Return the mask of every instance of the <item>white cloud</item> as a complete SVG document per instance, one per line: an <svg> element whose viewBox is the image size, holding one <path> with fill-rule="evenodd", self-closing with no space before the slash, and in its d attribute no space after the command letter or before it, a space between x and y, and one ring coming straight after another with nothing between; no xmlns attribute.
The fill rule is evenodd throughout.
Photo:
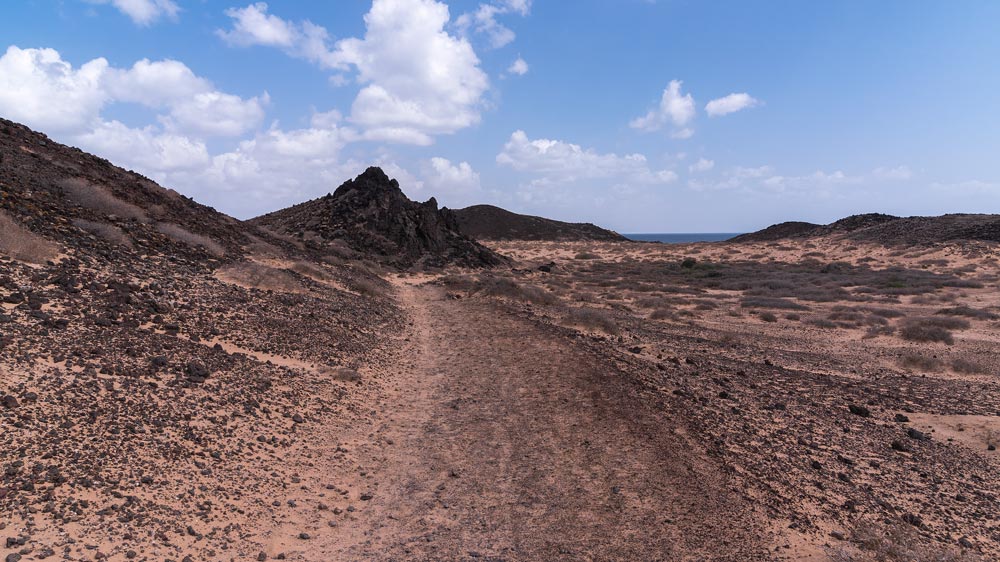
<svg viewBox="0 0 1000 562"><path fill-rule="evenodd" d="M336 61L335 53L330 44L329 32L323 27L306 20L296 23L268 13L268 5L264 2L257 2L242 8L230 8L224 13L232 19L232 30L216 30L216 34L229 45L239 47L262 46L279 48L290 56L307 60L325 69L340 68L340 63Z"/></svg>
<svg viewBox="0 0 1000 562"><path fill-rule="evenodd" d="M424 163L422 167L422 175L424 179L424 184L433 196L442 193L446 194L476 192L481 189L480 175L466 162L462 162L456 165L449 160L441 157L434 157Z"/></svg>
<svg viewBox="0 0 1000 562"><path fill-rule="evenodd" d="M610 179L622 184L636 183L647 184L664 184L677 180L676 172L668 170L651 170L645 156L641 154L630 154L622 156L612 153L602 154L590 149L584 149L578 145L556 140L542 139L530 140L524 131L518 130L513 133L496 160L498 164L509 166L516 170L537 174L546 182L569 182L581 179Z"/></svg>
<svg viewBox="0 0 1000 562"><path fill-rule="evenodd" d="M693 173L700 172L705 172L709 171L713 169L715 165L714 161L704 158L700 158L697 162L689 166L689 172Z"/></svg>
<svg viewBox="0 0 1000 562"><path fill-rule="evenodd" d="M226 12L234 21L232 30L216 32L232 46L264 45L280 48L291 56L307 59L324 68L339 71L331 79L331 85L342 86L352 82L345 73L356 71L355 82L363 86L353 102L348 120L365 130L366 139L418 145L432 144L434 135L448 134L479 123L482 98L490 84L471 45L466 39L450 35L445 29L450 20L448 5L434 0L375 0L365 17L366 31L364 38L345 38L330 47L327 29L309 22L293 23L267 13L268 5L262 2ZM515 0L503 4L502 10L527 10L530 3Z"/></svg>
<svg viewBox="0 0 1000 562"><path fill-rule="evenodd" d="M243 8L229 8L224 13L233 20L233 29L229 31L217 30L217 34L231 45L244 46L258 45L284 47L291 47L297 39L298 31L294 25L278 17L267 13L268 5L264 2L258 2Z"/></svg>
<svg viewBox="0 0 1000 562"><path fill-rule="evenodd" d="M890 168L880 167L873 170L872 175L877 178L887 180L907 180L913 178L913 171L907 166L903 165L898 167Z"/></svg>
<svg viewBox="0 0 1000 562"><path fill-rule="evenodd" d="M163 16L175 19L180 10L179 6L172 0L86 0L93 4L110 4L129 17L138 25L147 26Z"/></svg>
<svg viewBox="0 0 1000 562"><path fill-rule="evenodd" d="M74 139L89 150L101 155L120 165L144 171L173 171L200 168L209 162L208 150L203 142L179 135L157 132L152 126L140 129L130 128L117 121L101 122L92 130L77 135Z"/></svg>
<svg viewBox="0 0 1000 562"><path fill-rule="evenodd" d="M671 136L678 139L690 138L693 134L693 130L686 126L695 118L696 108L693 97L689 94L681 95L682 81L672 80L662 94L659 106L651 110L644 116L633 119L629 124L632 128L648 132L660 130L667 124L672 124L676 129Z"/></svg>
<svg viewBox="0 0 1000 562"><path fill-rule="evenodd" d="M118 101L139 103L151 107L163 106L174 100L192 97L197 94L212 90L210 82L197 76L183 63L172 60L165 60L152 62L147 59L138 60L130 69L109 68L104 79L104 86L109 96Z"/></svg>
<svg viewBox="0 0 1000 562"><path fill-rule="evenodd" d="M523 58L519 57L511 65L508 69L508 73L515 74L519 76L525 75L529 70L529 65Z"/></svg>
<svg viewBox="0 0 1000 562"><path fill-rule="evenodd" d="M0 59L0 112L11 118L51 133L67 132L80 133L90 131L102 125L101 112L108 105L114 103L134 103L164 111L158 118L172 133L189 132L211 136L234 136L252 129L263 119L263 107L269 101L266 94L246 100L234 95L216 91L208 80L198 77L183 63L170 60L152 62L143 58L128 69L113 68L102 58L95 59L75 69L53 49L21 49L12 45Z"/></svg>
<svg viewBox="0 0 1000 562"><path fill-rule="evenodd" d="M475 12L463 14L456 19L455 26L464 36L471 29L487 36L493 48L500 48L516 40L516 34L507 27L497 21L497 16L512 13L516 13L526 17L530 11L531 0L501 0L493 3L481 3Z"/></svg>
<svg viewBox="0 0 1000 562"><path fill-rule="evenodd" d="M352 38L338 41L334 58L339 65L356 67L359 82L365 84L353 103L349 120L369 131L373 138L427 145L431 135L452 133L480 122L481 97L489 86L488 78L479 67L479 60L467 40L451 36L444 29L449 20L448 6L433 0L374 0L371 10L365 17L367 29L364 39Z"/></svg>
<svg viewBox="0 0 1000 562"><path fill-rule="evenodd" d="M705 106L706 113L711 117L723 116L732 113L745 109L754 107L760 104L759 100L755 99L746 93L733 93L724 97L711 100Z"/></svg>
<svg viewBox="0 0 1000 562"><path fill-rule="evenodd" d="M76 69L62 59L59 53L53 49L21 49L12 45L0 59L0 113L9 118L49 132L77 131L92 125L109 97L103 86L103 80L109 64L104 58L95 59Z"/></svg>
<svg viewBox="0 0 1000 562"><path fill-rule="evenodd" d="M164 123L171 129L186 131L212 136L238 136L256 127L264 117L264 107L270 99L266 93L262 96L244 100L237 96L215 91L211 91L197 94L192 98L173 103L169 117L164 119Z"/></svg>

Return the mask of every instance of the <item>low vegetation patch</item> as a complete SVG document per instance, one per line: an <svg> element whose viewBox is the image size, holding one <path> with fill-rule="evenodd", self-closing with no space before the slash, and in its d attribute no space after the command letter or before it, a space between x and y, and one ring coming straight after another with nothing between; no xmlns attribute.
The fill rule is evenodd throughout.
<svg viewBox="0 0 1000 562"><path fill-rule="evenodd" d="M304 288L295 275L285 270L276 268L253 262L244 262L218 269L218 274L224 279L249 288L282 292L294 292L303 290Z"/></svg>
<svg viewBox="0 0 1000 562"><path fill-rule="evenodd" d="M571 324L589 329L602 331L609 334L614 334L618 333L618 326L612 317L608 312L601 309L585 307L578 308L570 308L567 313L567 320Z"/></svg>
<svg viewBox="0 0 1000 562"><path fill-rule="evenodd" d="M169 223L160 223L156 225L158 231L174 241L198 248L199 247L215 257L222 257L225 253L224 248L218 243L208 237L193 233L175 224Z"/></svg>
<svg viewBox="0 0 1000 562"><path fill-rule="evenodd" d="M119 228L110 224L82 219L72 219L72 223L79 228L102 239L113 244L132 247L131 239Z"/></svg>
<svg viewBox="0 0 1000 562"><path fill-rule="evenodd" d="M102 187L93 184L81 178L68 178L57 183L64 191L69 199L81 206L106 216L115 216L126 219L132 219L142 222L148 222L148 218L144 211L140 208L117 198Z"/></svg>
<svg viewBox="0 0 1000 562"><path fill-rule="evenodd" d="M741 306L745 308L762 308L775 309L798 310L808 310L808 307L790 300L783 298L759 297L748 297L741 300Z"/></svg>
<svg viewBox="0 0 1000 562"><path fill-rule="evenodd" d="M53 259L58 253L58 246L51 242L32 232L17 222L7 214L0 211L0 251L12 258L31 263L44 263L48 260Z"/></svg>
<svg viewBox="0 0 1000 562"><path fill-rule="evenodd" d="M983 365L973 361L962 358L957 358L951 361L951 369L957 373L966 374L988 374L988 369Z"/></svg>
<svg viewBox="0 0 1000 562"><path fill-rule="evenodd" d="M944 365L942 361L934 357L930 357L915 353L908 353L901 356L898 363L905 369L929 372L933 372L940 371Z"/></svg>

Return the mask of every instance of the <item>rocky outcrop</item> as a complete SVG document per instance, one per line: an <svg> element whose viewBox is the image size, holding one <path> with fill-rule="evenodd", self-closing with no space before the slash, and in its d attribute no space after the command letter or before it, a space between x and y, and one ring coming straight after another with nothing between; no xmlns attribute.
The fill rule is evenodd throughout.
<svg viewBox="0 0 1000 562"><path fill-rule="evenodd" d="M735 237L730 241L740 243L763 242L829 236L840 236L852 240L890 245L925 245L961 241L1000 242L1000 215L978 214L951 214L933 217L900 217L884 214L871 213L851 216L827 225L820 225L803 222L787 222L774 225L760 231Z"/></svg>
<svg viewBox="0 0 1000 562"><path fill-rule="evenodd" d="M477 205L454 211L462 233L474 238L484 240L522 240L545 241L626 241L625 237L617 233L589 223L570 223L534 216L517 214L492 205Z"/></svg>
<svg viewBox="0 0 1000 562"><path fill-rule="evenodd" d="M435 267L454 264L471 267L492 267L506 262L504 258L461 233L455 214L447 209L440 209L434 197L421 204L408 199L395 179L390 179L379 167L371 167L355 179L347 181L334 192L323 197L253 219L252 223L280 233L328 244L344 243L355 251L380 258L387 263L402 267L421 265Z"/></svg>

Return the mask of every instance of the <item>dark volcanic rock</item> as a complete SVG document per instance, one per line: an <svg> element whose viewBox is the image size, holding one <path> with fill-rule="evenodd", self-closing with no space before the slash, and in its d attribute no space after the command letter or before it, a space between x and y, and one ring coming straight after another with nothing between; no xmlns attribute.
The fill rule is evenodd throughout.
<svg viewBox="0 0 1000 562"><path fill-rule="evenodd" d="M568 223L540 217L518 214L490 205L477 205L454 211L462 234L478 239L498 240L595 241L626 241L625 237L617 233L589 223Z"/></svg>
<svg viewBox="0 0 1000 562"><path fill-rule="evenodd" d="M857 241L878 243L886 245L925 245L956 241L977 241L1000 242L1000 215L978 214L951 214L933 217L898 217L886 214L870 213L847 217L825 226L803 222L787 222L774 225L759 231L734 237L731 241L742 243L754 243L776 241L787 239L800 239L834 235Z"/></svg>
<svg viewBox="0 0 1000 562"><path fill-rule="evenodd" d="M303 238L318 237L327 243L341 240L354 251L382 256L391 264L407 267L420 263L432 266L440 266L449 263L473 267L489 267L506 263L504 258L461 233L455 214L447 209L439 209L434 197L424 203L411 202L401 190L397 181L389 178L380 168L371 167L355 179L347 181L332 194L253 219L253 223L280 232Z"/></svg>

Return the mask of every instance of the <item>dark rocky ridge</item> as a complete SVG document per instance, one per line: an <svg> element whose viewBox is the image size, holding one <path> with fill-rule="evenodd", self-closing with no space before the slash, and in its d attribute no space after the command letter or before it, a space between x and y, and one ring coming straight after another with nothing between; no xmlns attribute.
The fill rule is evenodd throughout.
<svg viewBox="0 0 1000 562"><path fill-rule="evenodd" d="M477 239L488 240L573 241L626 241L625 237L617 233L589 223L570 223L534 216L517 214L492 205L476 205L462 209L454 210L461 232L466 235Z"/></svg>
<svg viewBox="0 0 1000 562"><path fill-rule="evenodd" d="M820 225L803 222L787 222L774 225L759 231L735 237L730 241L740 243L764 242L838 235L853 240L891 245L925 245L958 241L973 241L1000 242L1000 215L982 214L950 214L933 217L899 217L883 214L872 213L851 216L827 225Z"/></svg>
<svg viewBox="0 0 1000 562"><path fill-rule="evenodd" d="M505 263L506 259L461 233L455 214L446 208L439 209L434 197L424 203L412 202L401 190L397 181L389 178L379 167L370 167L355 179L347 181L331 194L253 219L251 223L285 234L330 243L340 240L356 251L381 258L389 264L404 267L419 265L439 267L450 263L470 267L490 267Z"/></svg>

